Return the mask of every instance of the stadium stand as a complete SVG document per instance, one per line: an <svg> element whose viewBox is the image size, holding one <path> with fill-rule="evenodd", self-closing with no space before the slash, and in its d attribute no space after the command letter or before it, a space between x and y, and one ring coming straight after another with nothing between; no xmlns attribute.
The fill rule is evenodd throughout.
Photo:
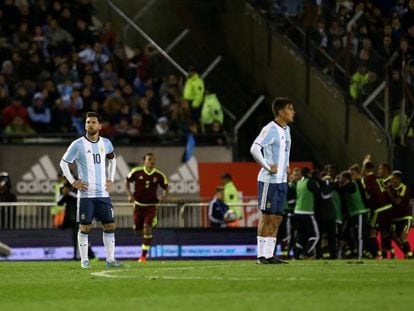
<svg viewBox="0 0 414 311"><path fill-rule="evenodd" d="M102 113L105 121L104 134L123 143L148 141L150 136L156 138L151 140L167 143L165 130L159 131L159 120L163 120L163 126L168 128L168 134L177 138L170 140L174 143L185 141L185 134L189 132L190 120L186 120L189 115L194 115L194 108L183 97L184 78L175 74L165 76L160 69L163 63L159 53L149 43L144 47L128 47L120 44L118 36L109 22L101 22L94 16L95 10L91 1L5 1L0 7L0 58L1 62L0 83L0 113L2 120L0 130L5 142L25 142L24 138L35 135L51 137L75 136L83 133L82 117L86 111L96 111ZM197 109L200 110L204 94L197 94ZM199 139L201 143L215 143L215 139ZM215 133L203 127L203 133ZM193 122L200 126L198 116Z"/></svg>

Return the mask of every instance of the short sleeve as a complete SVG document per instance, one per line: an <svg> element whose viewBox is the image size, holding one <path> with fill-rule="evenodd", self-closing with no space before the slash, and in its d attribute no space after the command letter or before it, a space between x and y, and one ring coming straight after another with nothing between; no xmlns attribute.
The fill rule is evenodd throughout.
<svg viewBox="0 0 414 311"><path fill-rule="evenodd" d="M73 163L78 157L78 146L77 141L73 141L66 151L62 158L62 160L69 163Z"/></svg>
<svg viewBox="0 0 414 311"><path fill-rule="evenodd" d="M265 126L267 127L264 127L259 135L254 142L254 143L258 144L263 147L273 143L275 135L273 128L271 127Z"/></svg>
<svg viewBox="0 0 414 311"><path fill-rule="evenodd" d="M106 154L110 154L110 153L114 152L114 149L112 144L110 140L105 138L105 146Z"/></svg>

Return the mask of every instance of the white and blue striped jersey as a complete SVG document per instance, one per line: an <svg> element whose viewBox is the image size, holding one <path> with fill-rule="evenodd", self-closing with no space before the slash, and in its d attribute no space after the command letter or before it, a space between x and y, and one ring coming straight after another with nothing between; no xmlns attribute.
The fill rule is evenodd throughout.
<svg viewBox="0 0 414 311"><path fill-rule="evenodd" d="M77 191L81 198L109 197L109 193L105 188L105 184L108 179L106 169L106 155L111 153L114 151L113 146L109 139L100 136L97 141L93 142L89 140L84 136L72 142L63 156L62 160L68 163L76 163L78 171L78 179L79 179L88 184L87 191Z"/></svg>
<svg viewBox="0 0 414 311"><path fill-rule="evenodd" d="M269 165L273 164L277 166L277 173L272 175L269 171L262 167L258 175L258 181L273 183L282 183L287 182L287 168L289 165L289 158L291 142L290 130L289 126L282 127L274 121L270 121L267 125L263 127L261 132L253 143L261 146L264 159Z"/></svg>

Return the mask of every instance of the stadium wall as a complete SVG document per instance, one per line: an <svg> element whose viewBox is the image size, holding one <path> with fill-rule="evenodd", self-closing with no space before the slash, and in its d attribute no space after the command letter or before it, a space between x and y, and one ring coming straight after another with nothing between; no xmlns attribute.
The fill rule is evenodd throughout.
<svg viewBox="0 0 414 311"><path fill-rule="evenodd" d="M233 150L225 147L195 147L193 157L186 163L182 162L184 147L115 147L117 158L117 167L113 195L120 195L125 196L124 181L131 167L142 163L142 156L148 152L156 154L157 168L164 172L169 178L170 184L171 198L177 197L181 198L198 197L199 193L198 176L198 162L231 162L233 158ZM7 171L11 177L13 188L18 196L50 195L54 193L53 186L56 182L58 172L60 171L59 162L67 146L53 145L9 145L0 148L0 171Z"/></svg>

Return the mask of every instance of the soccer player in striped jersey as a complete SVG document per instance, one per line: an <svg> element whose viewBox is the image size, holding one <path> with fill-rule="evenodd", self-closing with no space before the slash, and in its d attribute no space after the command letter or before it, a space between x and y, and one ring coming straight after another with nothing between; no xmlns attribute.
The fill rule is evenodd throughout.
<svg viewBox="0 0 414 311"><path fill-rule="evenodd" d="M131 170L126 179L125 184L126 191L128 195L128 200L135 203L134 214L134 228L136 232L143 235L142 248L142 253L138 261L141 262L146 262L147 255L149 250L152 239L152 229L157 225L157 207L160 201L165 201L168 194L168 180L165 174L155 168L155 156L151 153L147 153L144 157L144 166L135 167ZM158 186L159 186L164 190L159 200L157 194ZM131 192L130 187L130 183L134 183L135 188L134 193Z"/></svg>
<svg viewBox="0 0 414 311"><path fill-rule="evenodd" d="M82 268L90 268L88 257L88 234L92 227L92 221L95 219L102 222L103 228L103 241L106 253L106 267L111 268L125 266L114 259L115 247L115 233L114 213L109 194L111 190L114 179L116 167L116 160L113 146L109 139L98 136L102 127L100 115L94 112L88 112L86 116L85 126L86 134L72 142L63 156L60 162L60 166L64 175L72 186L78 190L77 221L80 223L78 235L78 242ZM70 171L69 163L76 163L78 171L78 179L74 178ZM108 162L108 176L106 170L106 159Z"/></svg>
<svg viewBox="0 0 414 311"><path fill-rule="evenodd" d="M287 98L276 98L272 104L272 108L275 118L264 127L253 143L250 150L251 154L261 167L258 177L258 204L261 211L261 215L258 227L257 246L258 252L256 264L272 264L287 263L274 257L274 252L279 225L282 221L284 209L286 203L287 187L287 173L289 165L289 158L291 142L289 123L293 122L295 112L292 101Z"/></svg>

